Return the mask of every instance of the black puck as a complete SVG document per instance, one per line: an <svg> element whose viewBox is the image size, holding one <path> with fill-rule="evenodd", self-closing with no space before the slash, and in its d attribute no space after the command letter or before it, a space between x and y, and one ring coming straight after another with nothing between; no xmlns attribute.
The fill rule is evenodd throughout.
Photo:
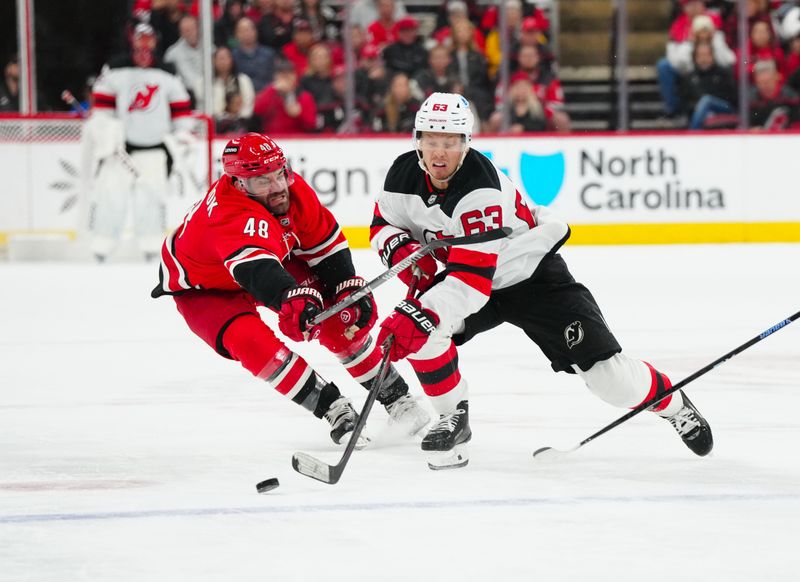
<svg viewBox="0 0 800 582"><path fill-rule="evenodd" d="M263 481L259 482L256 486L258 493L265 493L271 491L279 486L279 482L277 478L270 478Z"/></svg>

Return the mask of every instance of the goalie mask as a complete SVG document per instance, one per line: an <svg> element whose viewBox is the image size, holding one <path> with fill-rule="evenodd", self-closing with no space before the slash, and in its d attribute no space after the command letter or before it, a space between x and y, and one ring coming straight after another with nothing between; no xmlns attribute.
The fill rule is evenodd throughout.
<svg viewBox="0 0 800 582"><path fill-rule="evenodd" d="M448 182L460 168L469 149L474 123L474 116L469 106L469 102L460 94L446 93L433 93L423 103L416 115L413 139L414 147L418 157L420 167L429 175L440 182ZM452 138L441 140L436 143L437 147L449 151L458 151L460 156L454 168L444 176L434 174L440 174L426 162L424 151L426 146L423 133L434 134L452 134L460 137L456 141Z"/></svg>

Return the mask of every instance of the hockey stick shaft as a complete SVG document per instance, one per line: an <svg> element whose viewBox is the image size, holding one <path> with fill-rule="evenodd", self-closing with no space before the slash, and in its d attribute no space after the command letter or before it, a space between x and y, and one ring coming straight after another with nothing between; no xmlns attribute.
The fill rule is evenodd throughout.
<svg viewBox="0 0 800 582"><path fill-rule="evenodd" d="M335 466L328 465L309 455L299 452L294 454L292 458L292 466L298 472L304 475L332 485L338 482L350 458L356 447L360 435L364 428L375 401L383 386L391 365L390 355L394 339L394 335L389 335L382 346L383 354L378 373L369 391L361 412L340 460ZM413 297L419 280L419 275L415 273L409 286L407 297Z"/></svg>
<svg viewBox="0 0 800 582"><path fill-rule="evenodd" d="M324 321L363 298L387 281L413 264L423 256L437 249L451 246L477 244L496 240L507 237L512 231L508 226L503 228L490 230L472 235L431 241L406 257L377 277L366 284L360 289L339 302L318 314L308 322L308 328L312 327Z"/></svg>
<svg viewBox="0 0 800 582"><path fill-rule="evenodd" d="M723 363L753 346L798 319L800 315L800 311L769 328L763 332L700 369L662 393L638 406L583 440L576 446L572 448L569 452L576 450L627 421L645 410L650 408Z"/></svg>

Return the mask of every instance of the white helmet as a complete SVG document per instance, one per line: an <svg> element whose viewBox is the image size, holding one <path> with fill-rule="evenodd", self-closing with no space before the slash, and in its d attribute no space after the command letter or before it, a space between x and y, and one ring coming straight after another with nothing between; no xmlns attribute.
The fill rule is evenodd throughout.
<svg viewBox="0 0 800 582"><path fill-rule="evenodd" d="M474 116L470 108L469 103L462 95L453 93L432 93L424 102L416 114L415 121L415 132L426 131L441 133L465 134L467 143L471 141L474 122Z"/></svg>
<svg viewBox="0 0 800 582"><path fill-rule="evenodd" d="M421 136L421 132L429 132L459 134L464 136L464 144L461 159L457 167L449 177L443 181L448 182L460 168L469 149L474 123L474 116L470 108L469 102L462 95L455 93L437 93L430 95L424 102L416 114L414 132L412 139L421 169L427 173L429 173L422 156L418 142Z"/></svg>

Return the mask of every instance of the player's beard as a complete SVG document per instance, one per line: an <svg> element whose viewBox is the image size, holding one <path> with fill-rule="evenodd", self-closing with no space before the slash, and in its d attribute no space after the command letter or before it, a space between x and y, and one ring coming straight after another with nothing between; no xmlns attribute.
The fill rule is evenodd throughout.
<svg viewBox="0 0 800 582"><path fill-rule="evenodd" d="M263 203L268 210L274 215L279 216L284 215L288 212L290 204L290 197L288 189L284 189L284 191L279 193L271 193L266 195Z"/></svg>

